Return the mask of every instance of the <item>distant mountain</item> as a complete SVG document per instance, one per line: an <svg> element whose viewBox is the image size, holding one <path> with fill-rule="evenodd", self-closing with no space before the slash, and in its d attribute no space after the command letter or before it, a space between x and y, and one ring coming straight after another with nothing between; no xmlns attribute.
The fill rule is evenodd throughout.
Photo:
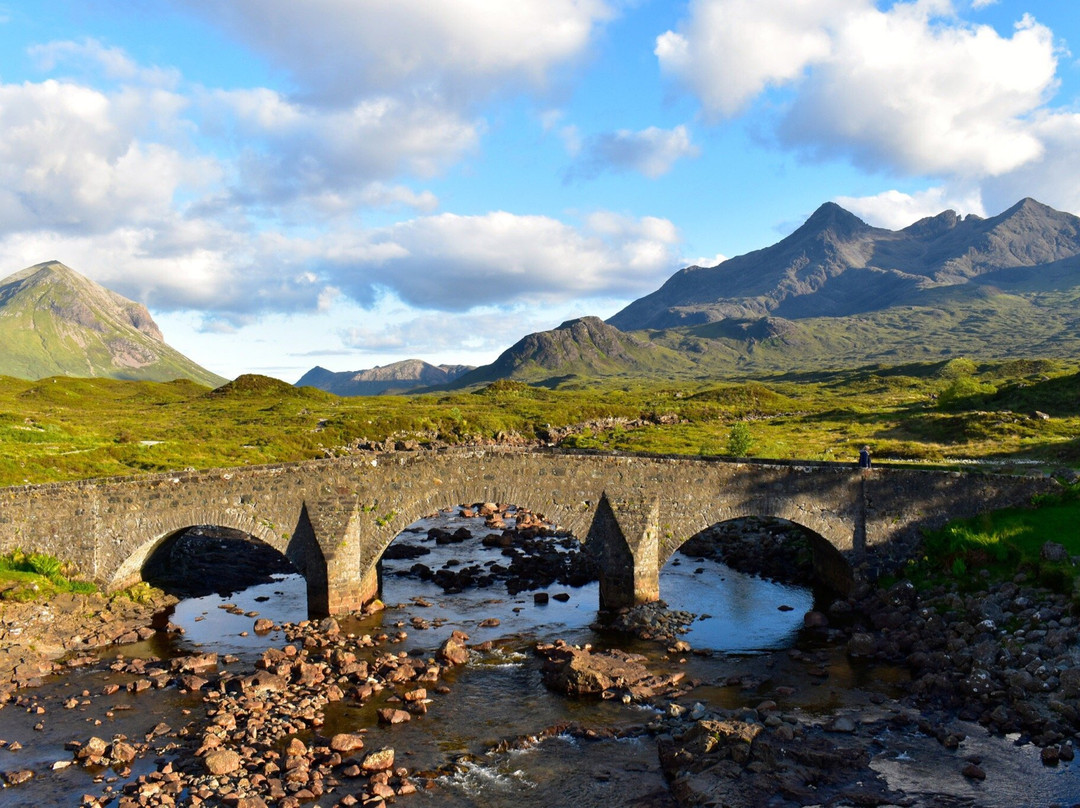
<svg viewBox="0 0 1080 808"><path fill-rule="evenodd" d="M389 392L403 392L420 387L429 387L449 384L468 371L472 370L472 366L462 365L443 365L435 366L418 359L410 359L366 370L346 372L333 372L318 366L312 369L296 382L297 387L313 387L342 396L354 396L377 395Z"/></svg>
<svg viewBox="0 0 1080 808"><path fill-rule="evenodd" d="M453 387L464 387L508 378L533 383L555 383L572 377L651 376L692 369L694 362L676 350L659 346L648 340L635 335L624 333L595 317L584 317L563 323L554 330L530 334L505 351L491 364L477 368L457 379Z"/></svg>
<svg viewBox="0 0 1080 808"><path fill-rule="evenodd" d="M18 378L37 379L57 375L159 381L186 378L214 388L226 381L169 347L146 308L97 284L59 262L51 261L31 266L0 281L0 374Z"/></svg>
<svg viewBox="0 0 1080 808"><path fill-rule="evenodd" d="M997 216L985 219L970 215L961 219L952 210L921 220L898 232L871 226L834 203L823 204L800 228L773 246L735 257L711 268L691 266L677 272L659 290L636 301L607 321L622 330L667 329L724 321L749 322L762 318L792 320L865 314L905 306L927 306L970 298L974 291L1036 292L1075 286L1080 280L1080 219L1027 198Z"/></svg>
<svg viewBox="0 0 1080 808"><path fill-rule="evenodd" d="M688 267L674 274L660 289L634 302L606 322L587 316L523 338L489 364L462 374L448 386L460 388L506 379L550 386L581 384L600 378L694 379L813 371L878 363L932 362L958 355L984 359L1080 356L1080 218L1026 198L998 216L984 218L947 211L896 231L873 227L834 203L825 203L795 232L773 245L709 267ZM316 368L298 382L333 390L323 379L343 375Z"/></svg>
<svg viewBox="0 0 1080 808"><path fill-rule="evenodd" d="M946 211L897 231L873 227L834 203L825 203L797 230L775 245L728 260L714 267L688 267L674 274L659 290L629 305L605 323L591 316L568 322L553 330L526 336L492 363L461 376L452 386L463 387L507 378L554 386L602 377L692 379L927 361L959 355L985 359L1024 357L1074 357L1080 354L1080 218L1026 198L998 216L985 218Z"/></svg>

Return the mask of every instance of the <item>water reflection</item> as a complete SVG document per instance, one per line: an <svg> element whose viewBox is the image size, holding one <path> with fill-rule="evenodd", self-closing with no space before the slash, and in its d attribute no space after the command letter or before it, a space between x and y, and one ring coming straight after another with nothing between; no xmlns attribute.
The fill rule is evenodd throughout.
<svg viewBox="0 0 1080 808"><path fill-rule="evenodd" d="M785 648L794 643L803 624L803 615L814 606L814 593L807 588L785 585L742 573L710 559L683 561L679 564L670 563L660 572L660 590L662 598L673 609L687 611L700 615L684 638L694 647L729 653L749 653Z"/></svg>

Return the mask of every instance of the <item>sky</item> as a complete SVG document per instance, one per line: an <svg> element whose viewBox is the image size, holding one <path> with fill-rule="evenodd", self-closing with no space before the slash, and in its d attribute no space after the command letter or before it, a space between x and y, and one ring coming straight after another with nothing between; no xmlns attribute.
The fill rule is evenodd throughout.
<svg viewBox="0 0 1080 808"><path fill-rule="evenodd" d="M53 259L147 306L171 345L222 377L259 372L293 382L315 365L348 372L415 357L436 364L485 364L523 336L587 314L608 318L688 264L709 265L777 242L826 201L835 201L872 224L896 229L947 209L989 217L1028 196L1080 215L1080 15L1073 0L364 0L41 0L0 3L0 276Z"/></svg>

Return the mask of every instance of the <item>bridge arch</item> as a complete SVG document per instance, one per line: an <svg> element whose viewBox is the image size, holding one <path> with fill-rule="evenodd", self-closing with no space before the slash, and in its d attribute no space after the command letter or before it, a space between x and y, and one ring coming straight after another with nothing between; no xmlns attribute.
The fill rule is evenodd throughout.
<svg viewBox="0 0 1080 808"><path fill-rule="evenodd" d="M854 572L849 559L830 541L804 524L788 519L755 514L748 517L736 517L713 525L685 539L661 564L661 569L681 550L690 554L712 557L744 572L801 584L822 585L834 593L848 595L854 584ZM797 556L801 541L809 553L809 571ZM730 564L748 553L753 557L750 564ZM777 542L777 533L785 537Z"/></svg>
<svg viewBox="0 0 1080 808"><path fill-rule="evenodd" d="M309 612L313 617L329 614L327 564L307 513L306 506L302 506L292 531L284 531L271 520L233 511L211 512L201 511L173 512L168 517L155 522L151 536L130 533L118 542L123 559L106 583L106 590L112 591L130 586L143 580L143 570L154 555L163 551L168 543L193 528L202 527L225 528L245 534L280 553L306 580Z"/></svg>
<svg viewBox="0 0 1080 808"><path fill-rule="evenodd" d="M377 505L355 516L362 517L363 528L355 532L353 539L358 547L353 575L359 575L358 601L365 602L375 597L379 587L378 566L388 547L411 525L425 516L448 508L481 502L504 504L527 509L544 518L550 518L539 495L510 489L497 483L496 484L456 483L397 499L394 509L384 511ZM570 533L584 545L592 511L583 510L575 513L573 518L555 526L558 530Z"/></svg>

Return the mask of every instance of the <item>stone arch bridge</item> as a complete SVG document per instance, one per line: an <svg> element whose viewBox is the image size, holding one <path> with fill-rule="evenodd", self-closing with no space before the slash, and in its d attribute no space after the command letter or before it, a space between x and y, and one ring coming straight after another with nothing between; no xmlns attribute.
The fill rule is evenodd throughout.
<svg viewBox="0 0 1080 808"><path fill-rule="evenodd" d="M17 548L56 555L110 591L139 581L144 562L161 543L190 526L211 525L242 530L283 553L305 577L312 615L353 611L378 594L377 564L387 546L413 521L440 508L485 500L528 507L579 538L600 562L602 606L614 607L658 599L658 572L679 546L697 532L720 522L744 516L772 516L803 525L820 538L816 563L820 574L840 588L851 582L851 561L903 558L923 530L991 508L1026 504L1037 493L1052 491L1058 485L1051 479L880 467L865 476L851 465L775 461L734 462L699 458L486 448L380 453L276 465L0 488L0 553Z"/></svg>

